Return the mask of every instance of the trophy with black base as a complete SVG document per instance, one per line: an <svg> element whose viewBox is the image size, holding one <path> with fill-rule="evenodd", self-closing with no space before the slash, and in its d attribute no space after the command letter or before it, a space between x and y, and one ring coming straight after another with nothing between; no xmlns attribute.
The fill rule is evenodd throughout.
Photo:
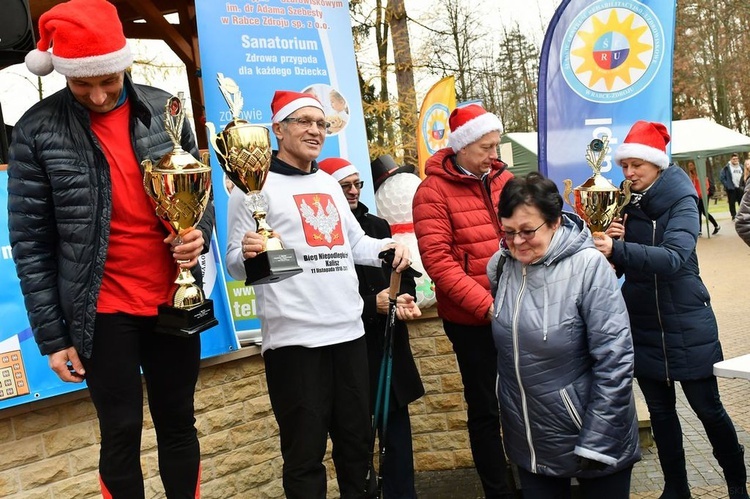
<svg viewBox="0 0 750 499"><path fill-rule="evenodd" d="M257 226L256 232L264 236L265 244L263 251L255 257L244 261L246 276L245 285L273 283L301 273L294 250L284 248L279 238L274 235L273 230L266 221L268 203L261 191L266 179L271 163L271 152L270 133L266 127L252 124L240 118L243 101L239 88L233 80L219 73L217 77L220 89L229 107L233 118L220 133L216 133L216 127L211 123L206 123L209 133L209 139L216 153L219 163L229 179L246 194L245 204L251 212Z"/></svg>
<svg viewBox="0 0 750 499"><path fill-rule="evenodd" d="M195 228L203 215L209 202L211 189L211 171L206 153L201 162L181 148L180 140L184 119L184 110L180 99L174 96L168 100L166 107L165 128L175 148L155 165L149 160L143 161L145 190L156 205L156 214L175 237L173 244L180 245L184 234ZM156 331L183 336L191 336L219 324L214 315L213 301L205 298L203 290L197 285L189 269L180 267L168 304L159 306Z"/></svg>

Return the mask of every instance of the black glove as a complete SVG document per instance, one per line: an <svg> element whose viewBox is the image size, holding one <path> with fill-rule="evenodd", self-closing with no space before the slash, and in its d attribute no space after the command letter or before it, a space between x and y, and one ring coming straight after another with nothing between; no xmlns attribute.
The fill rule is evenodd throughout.
<svg viewBox="0 0 750 499"><path fill-rule="evenodd" d="M578 460L579 464L579 468L583 471L599 471L605 469L608 465L604 463L594 460L583 457L579 457Z"/></svg>

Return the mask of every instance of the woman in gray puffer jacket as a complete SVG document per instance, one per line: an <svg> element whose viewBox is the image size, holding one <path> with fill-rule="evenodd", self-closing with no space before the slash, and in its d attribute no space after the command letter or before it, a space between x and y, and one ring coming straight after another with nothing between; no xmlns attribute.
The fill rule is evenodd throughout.
<svg viewBox="0 0 750 499"><path fill-rule="evenodd" d="M569 491L571 477L578 478L583 498L628 498L632 465L640 459L637 422L632 389L633 349L627 312L615 275L606 259L595 249L588 229L577 215L562 212L562 200L554 183L535 172L523 178L512 179L504 188L499 202L499 213L505 232L504 245L487 266L490 281L498 283L492 329L498 352L498 394L505 447L509 460L518 466L524 496L537 498L556 497ZM498 281L498 260L503 262Z"/></svg>

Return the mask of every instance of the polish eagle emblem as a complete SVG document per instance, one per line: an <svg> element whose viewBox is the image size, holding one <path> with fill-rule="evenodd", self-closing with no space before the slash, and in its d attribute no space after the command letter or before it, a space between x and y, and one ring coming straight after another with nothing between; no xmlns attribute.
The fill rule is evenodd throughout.
<svg viewBox="0 0 750 499"><path fill-rule="evenodd" d="M315 194L309 197L303 196L298 201L298 205L299 211L305 223L305 232L309 243L313 246L317 246L322 245L331 247L336 244L341 244L343 239L340 223L340 217L335 204L330 196L322 194ZM314 229L310 232L308 228Z"/></svg>

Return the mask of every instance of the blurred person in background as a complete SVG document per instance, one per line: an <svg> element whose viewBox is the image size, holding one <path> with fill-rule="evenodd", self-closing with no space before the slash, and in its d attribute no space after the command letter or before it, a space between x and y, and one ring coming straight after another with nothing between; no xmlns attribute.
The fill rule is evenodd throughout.
<svg viewBox="0 0 750 499"><path fill-rule="evenodd" d="M708 221L712 224L714 228L711 235L715 235L720 231L720 226L711 214L706 212L705 207L708 204L704 204L701 193L700 183L695 164L692 160L687 162L688 175L696 190L699 216L699 230L698 235L701 236L703 224L702 221L705 215L708 217ZM705 186L707 194L709 191L709 180L707 178L706 180Z"/></svg>

